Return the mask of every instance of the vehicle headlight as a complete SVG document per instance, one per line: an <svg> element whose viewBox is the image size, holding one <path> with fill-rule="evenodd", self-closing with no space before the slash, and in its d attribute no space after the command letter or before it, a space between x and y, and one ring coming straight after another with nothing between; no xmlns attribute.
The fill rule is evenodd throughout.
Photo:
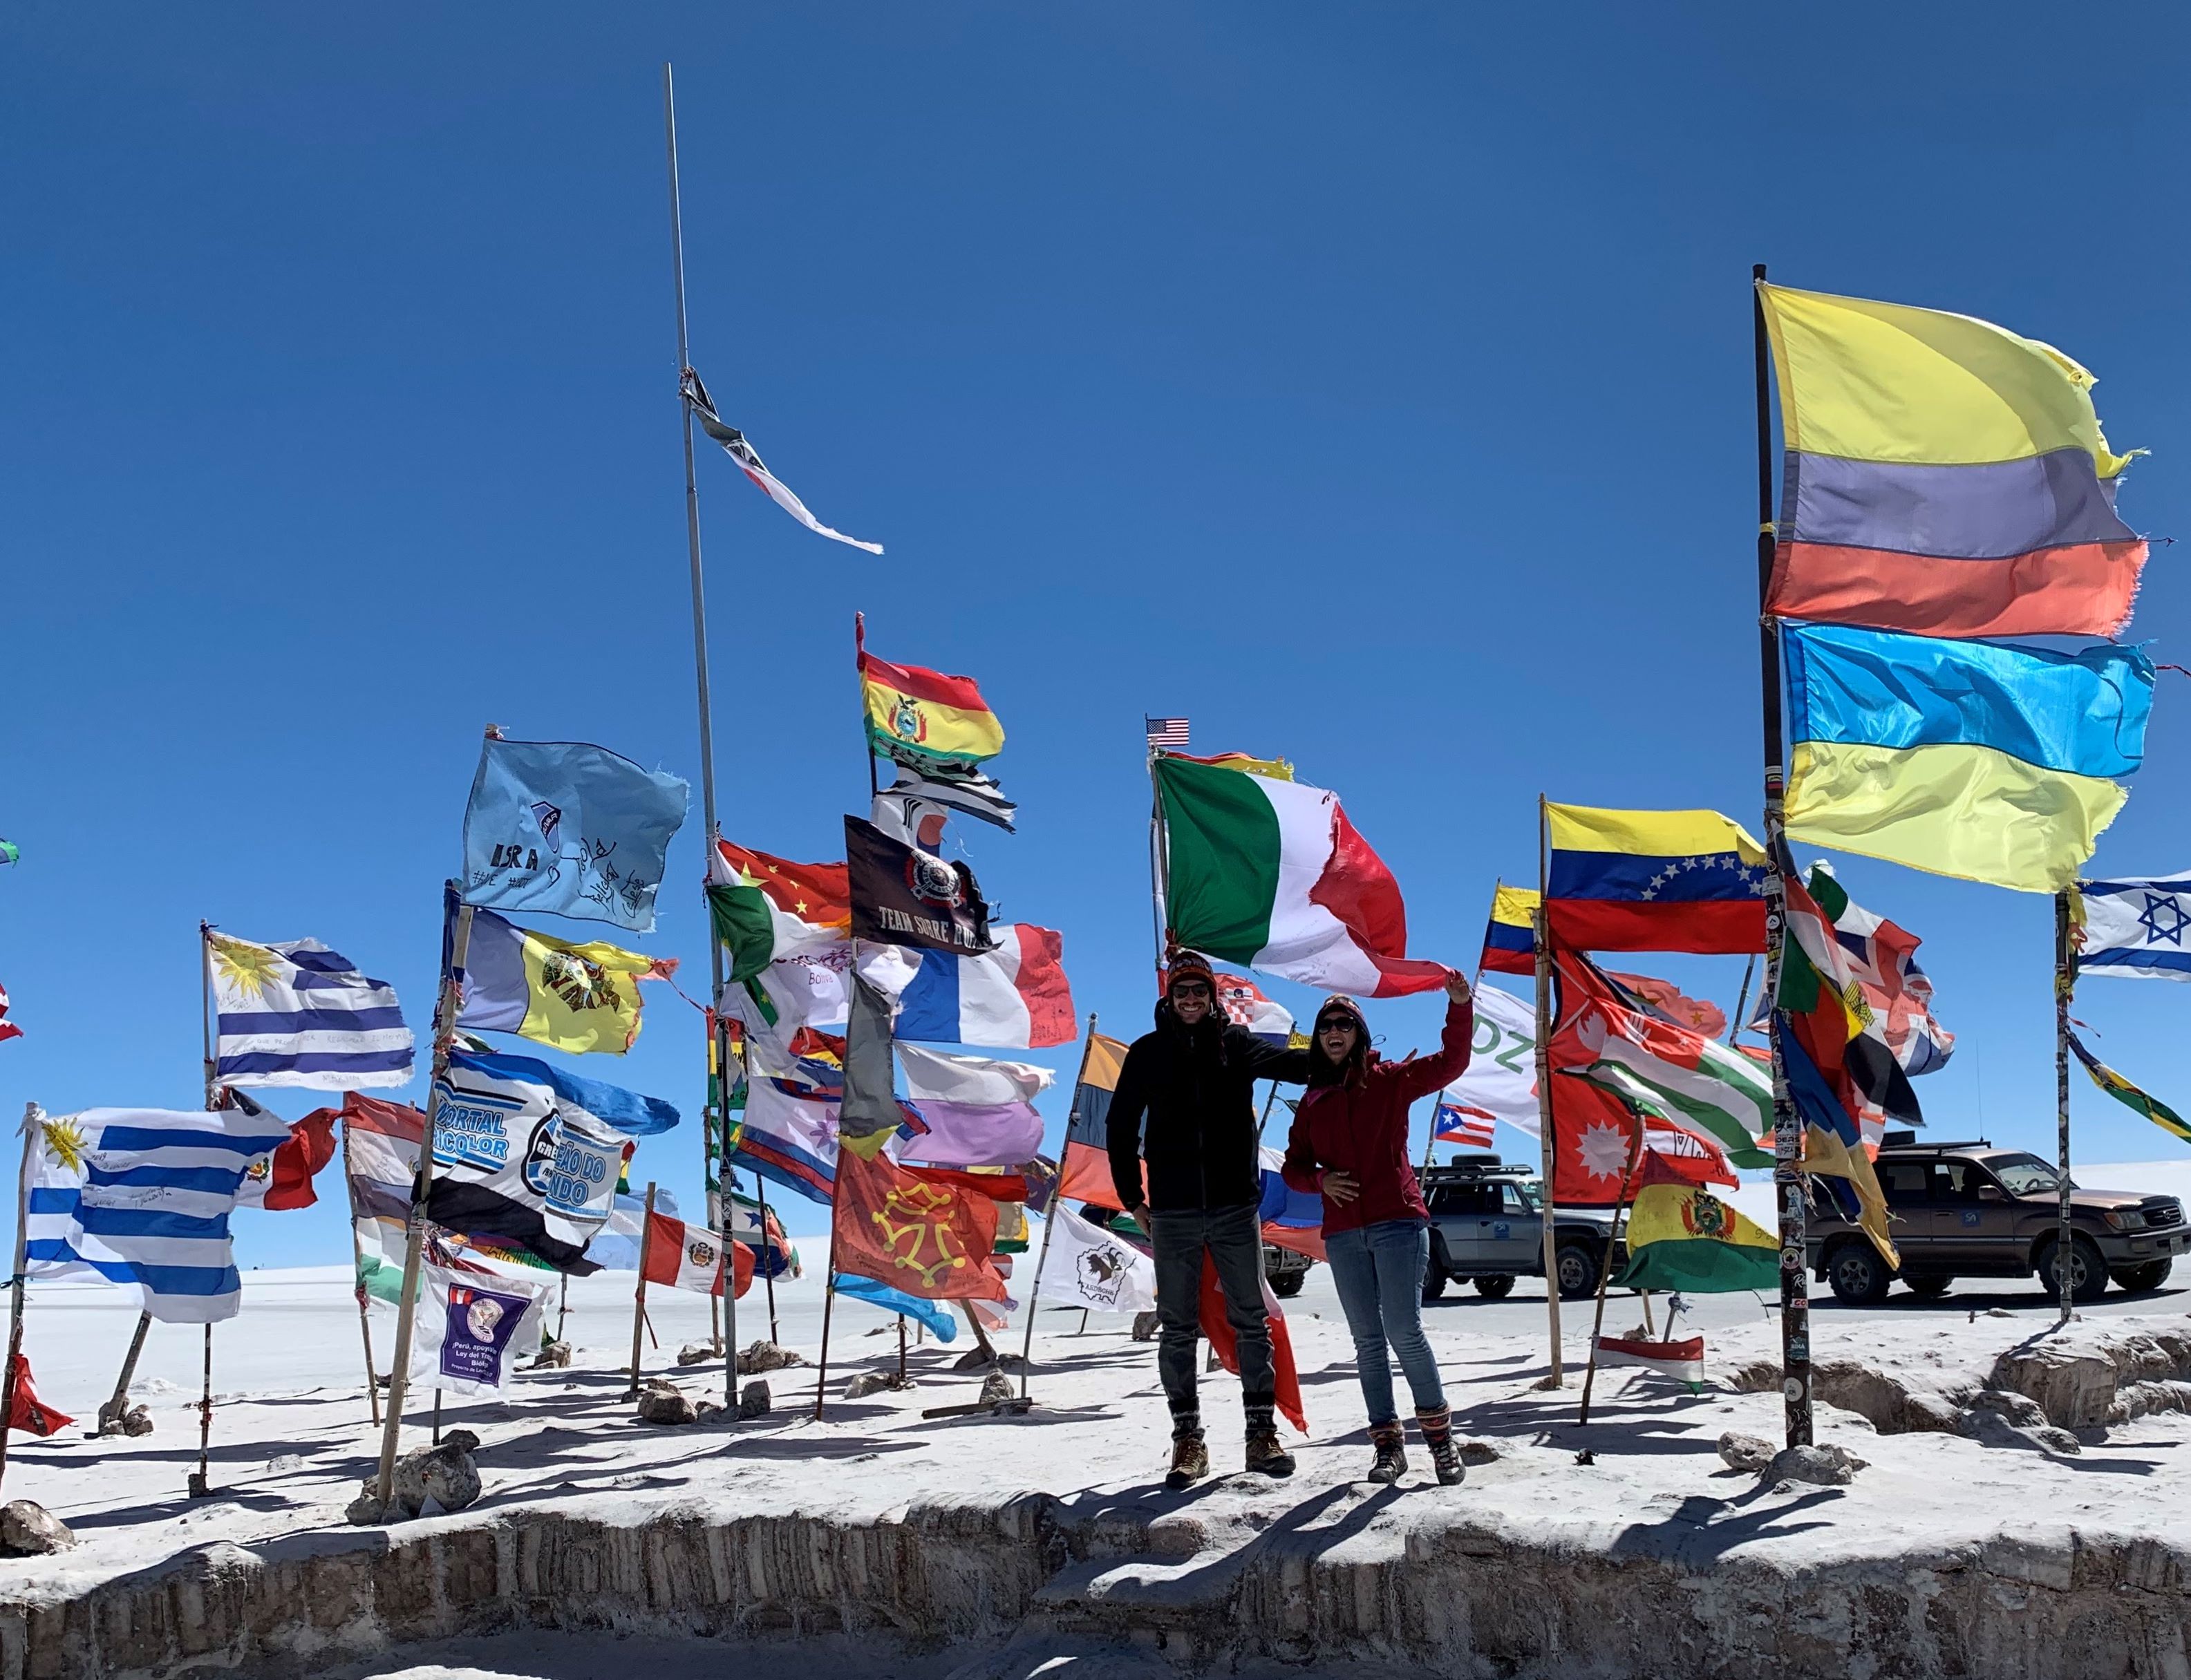
<svg viewBox="0 0 2191 1680"><path fill-rule="evenodd" d="M2146 1222L2142 1213L2136 1210L2109 1210L2103 1214L2106 1224L2117 1230L2133 1231L2145 1229Z"/></svg>

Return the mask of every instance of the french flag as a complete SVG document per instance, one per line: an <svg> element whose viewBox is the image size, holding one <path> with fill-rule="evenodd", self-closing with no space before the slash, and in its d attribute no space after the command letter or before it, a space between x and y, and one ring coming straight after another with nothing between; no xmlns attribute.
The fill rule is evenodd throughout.
<svg viewBox="0 0 2191 1680"><path fill-rule="evenodd" d="M1000 943L992 952L973 954L862 943L856 965L862 977L895 1001L893 1035L896 1039L1003 1048L1047 1048L1073 1042L1078 1035L1073 1005L1061 960L1061 936L1055 931L1022 923L995 928Z"/></svg>

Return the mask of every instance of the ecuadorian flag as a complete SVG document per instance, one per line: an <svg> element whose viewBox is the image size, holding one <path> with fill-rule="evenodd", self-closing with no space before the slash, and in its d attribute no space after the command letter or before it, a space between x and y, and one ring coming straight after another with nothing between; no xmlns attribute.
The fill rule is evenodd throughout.
<svg viewBox="0 0 2191 1680"><path fill-rule="evenodd" d="M2114 780L2141 765L2155 674L2149 660L2134 649L2099 644L2067 653L2034 646L1945 640L1829 625L1789 626L1784 639L1792 749L1786 819L1790 836L1949 876L2049 893L2069 887L2128 795Z"/></svg>
<svg viewBox="0 0 2191 1680"><path fill-rule="evenodd" d="M897 665L866 652L862 641L858 656L868 737L875 753L919 769L941 764L971 764L993 757L1000 751L1005 739L1000 723L982 698L974 679L922 668Z"/></svg>
<svg viewBox="0 0 2191 1680"><path fill-rule="evenodd" d="M1532 975L1534 971L1534 916L1541 898L1536 891L1497 884L1480 963L1485 971Z"/></svg>
<svg viewBox="0 0 2191 1680"><path fill-rule="evenodd" d="M1958 637L2059 634L2113 635L2128 620L2148 546L2115 513L2115 489L2130 458L2109 450L2091 403L2092 374L2052 346L1969 316L1761 284L1758 289L1778 375L1785 453L1784 495L1768 603L1773 614Z"/></svg>
<svg viewBox="0 0 2191 1680"><path fill-rule="evenodd" d="M1578 950L1639 950L1715 954L1761 953L1765 949L1766 853L1758 842L1727 817L1710 810L1630 811L1547 804L1551 853L1545 906L1547 930L1558 942Z"/></svg>

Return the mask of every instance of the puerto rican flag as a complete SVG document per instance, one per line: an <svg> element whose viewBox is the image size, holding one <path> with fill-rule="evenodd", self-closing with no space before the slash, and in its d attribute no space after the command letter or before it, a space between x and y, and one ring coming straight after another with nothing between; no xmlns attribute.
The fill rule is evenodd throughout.
<svg viewBox="0 0 2191 1680"><path fill-rule="evenodd" d="M861 976L894 1002L893 1037L902 1039L1004 1048L1047 1048L1073 1042L1078 1035L1073 1000L1061 960L1061 936L1056 931L1017 923L994 929L1000 943L994 950L973 955L862 942L856 965Z"/></svg>
<svg viewBox="0 0 2191 1680"><path fill-rule="evenodd" d="M1486 1112L1443 1101L1437 1107L1435 1117L1435 1141L1473 1148L1489 1148L1494 1142L1494 1118Z"/></svg>

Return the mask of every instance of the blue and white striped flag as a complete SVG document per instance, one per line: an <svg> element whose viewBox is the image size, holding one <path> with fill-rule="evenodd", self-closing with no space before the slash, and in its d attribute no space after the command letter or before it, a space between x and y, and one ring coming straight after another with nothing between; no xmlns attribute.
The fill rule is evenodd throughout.
<svg viewBox="0 0 2191 1680"><path fill-rule="evenodd" d="M210 1323L234 1316L240 1308L240 1281L233 1260L229 1221L240 1187L254 1167L263 1170L290 1132L277 1117L242 1108L208 1112L107 1108L51 1119L34 1113L25 1124L37 1128L26 1168L26 1275L31 1279L91 1277L129 1288L141 1310L163 1323Z"/></svg>
<svg viewBox="0 0 2191 1680"><path fill-rule="evenodd" d="M218 1016L215 1080L232 1087L295 1087L337 1091L401 1086L413 1076L413 1040L392 987L361 975L349 960L312 939L264 946L208 931L207 937Z"/></svg>
<svg viewBox="0 0 2191 1680"><path fill-rule="evenodd" d="M2079 973L2191 981L2191 873L2144 880L2080 882L2078 890L2082 901L2083 928L2075 964Z"/></svg>

